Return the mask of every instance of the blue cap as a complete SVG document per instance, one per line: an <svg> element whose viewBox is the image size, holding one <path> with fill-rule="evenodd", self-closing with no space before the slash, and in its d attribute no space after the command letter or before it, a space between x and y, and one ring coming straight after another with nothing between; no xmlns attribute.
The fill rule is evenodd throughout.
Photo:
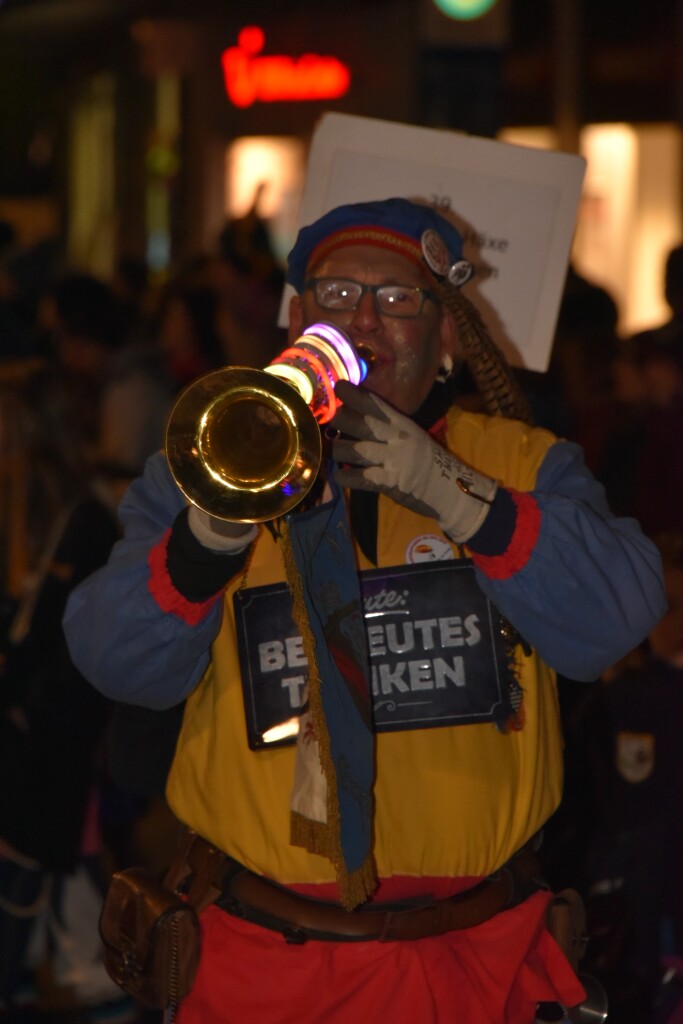
<svg viewBox="0 0 683 1024"><path fill-rule="evenodd" d="M301 229L288 258L287 281L300 293L303 289L308 271L332 252L345 245L372 245L398 252L414 262L423 270L430 272L439 279L446 279L459 286L472 275L472 266L462 257L463 239L458 230L446 219L429 206L402 198L392 198L387 200L338 206L325 214L312 224Z"/></svg>

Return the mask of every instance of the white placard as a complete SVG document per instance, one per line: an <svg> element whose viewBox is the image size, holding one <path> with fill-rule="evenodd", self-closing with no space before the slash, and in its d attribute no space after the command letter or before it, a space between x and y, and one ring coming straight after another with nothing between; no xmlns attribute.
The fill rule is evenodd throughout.
<svg viewBox="0 0 683 1024"><path fill-rule="evenodd" d="M464 286L464 292L481 310L491 334L512 365L543 371L547 369L569 257L586 161L572 154L540 150L457 133L329 112L322 117L313 137L298 223L305 226L339 204L385 199L395 195L437 202L445 216L451 216L465 237L464 255L477 267L475 277ZM279 321L286 324L286 311L292 290L286 287Z"/></svg>

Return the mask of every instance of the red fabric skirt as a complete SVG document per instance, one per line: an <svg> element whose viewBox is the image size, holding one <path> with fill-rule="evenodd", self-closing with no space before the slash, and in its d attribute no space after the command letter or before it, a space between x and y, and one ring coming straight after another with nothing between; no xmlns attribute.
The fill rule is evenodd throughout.
<svg viewBox="0 0 683 1024"><path fill-rule="evenodd" d="M545 928L545 913L551 894L540 891L515 908L503 912L475 928L414 941L308 942L301 945L287 944L281 935L231 916L213 905L201 915L203 941L202 956L195 985L180 1007L177 1024L363 1024L370 1020L385 1020L395 1024L533 1024L537 1002L553 1000L572 1007L585 999L584 990L556 942Z"/></svg>

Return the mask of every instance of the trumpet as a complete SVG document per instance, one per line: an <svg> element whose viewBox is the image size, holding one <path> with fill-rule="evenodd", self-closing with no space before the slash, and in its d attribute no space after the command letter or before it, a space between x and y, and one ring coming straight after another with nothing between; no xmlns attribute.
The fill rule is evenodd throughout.
<svg viewBox="0 0 683 1024"><path fill-rule="evenodd" d="M287 513L303 500L317 478L322 456L321 427L332 418L339 404L333 389L340 378L357 384L366 378L372 353L360 354L343 330L331 324L322 322L314 324L263 370L241 367L229 367L207 373L186 387L171 410L166 427L166 456L171 473L187 500L215 518L239 522L264 522Z"/></svg>

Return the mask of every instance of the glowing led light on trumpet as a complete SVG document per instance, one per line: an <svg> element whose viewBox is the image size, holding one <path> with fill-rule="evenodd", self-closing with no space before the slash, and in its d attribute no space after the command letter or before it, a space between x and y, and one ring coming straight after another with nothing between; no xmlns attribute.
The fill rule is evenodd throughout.
<svg viewBox="0 0 683 1024"><path fill-rule="evenodd" d="M334 413L337 404L334 393L334 384L339 377L331 372L327 359L318 357L323 355L319 348L317 352L309 351L299 338L296 344L281 354L280 359L291 358L296 366L300 362L304 371L310 374L314 382L314 393L313 400L309 403L316 418L321 422L327 422Z"/></svg>
<svg viewBox="0 0 683 1024"><path fill-rule="evenodd" d="M265 368L265 371L286 381L296 389L307 404L310 405L314 396L314 385L306 374L301 368L284 363L277 363Z"/></svg>
<svg viewBox="0 0 683 1024"><path fill-rule="evenodd" d="M320 338L312 336L308 336L308 338L303 337L298 340L301 348L318 356L325 362L329 361L332 364L329 370L333 384L340 379L347 379L347 373L345 365L341 358L335 350Z"/></svg>
<svg viewBox="0 0 683 1024"><path fill-rule="evenodd" d="M348 380L355 384L360 384L367 374L367 364L356 351L347 335L340 328L328 323L320 322L312 325L287 349L283 352L266 368L267 372L285 379L296 388L310 407L319 424L325 424L331 420L340 404L335 395L334 388L338 380Z"/></svg>
<svg viewBox="0 0 683 1024"><path fill-rule="evenodd" d="M346 368L348 380L355 384L360 384L367 374L367 366L360 358L346 335L338 328L328 323L320 322L312 325L303 332L303 336L316 336L328 341L341 357Z"/></svg>

